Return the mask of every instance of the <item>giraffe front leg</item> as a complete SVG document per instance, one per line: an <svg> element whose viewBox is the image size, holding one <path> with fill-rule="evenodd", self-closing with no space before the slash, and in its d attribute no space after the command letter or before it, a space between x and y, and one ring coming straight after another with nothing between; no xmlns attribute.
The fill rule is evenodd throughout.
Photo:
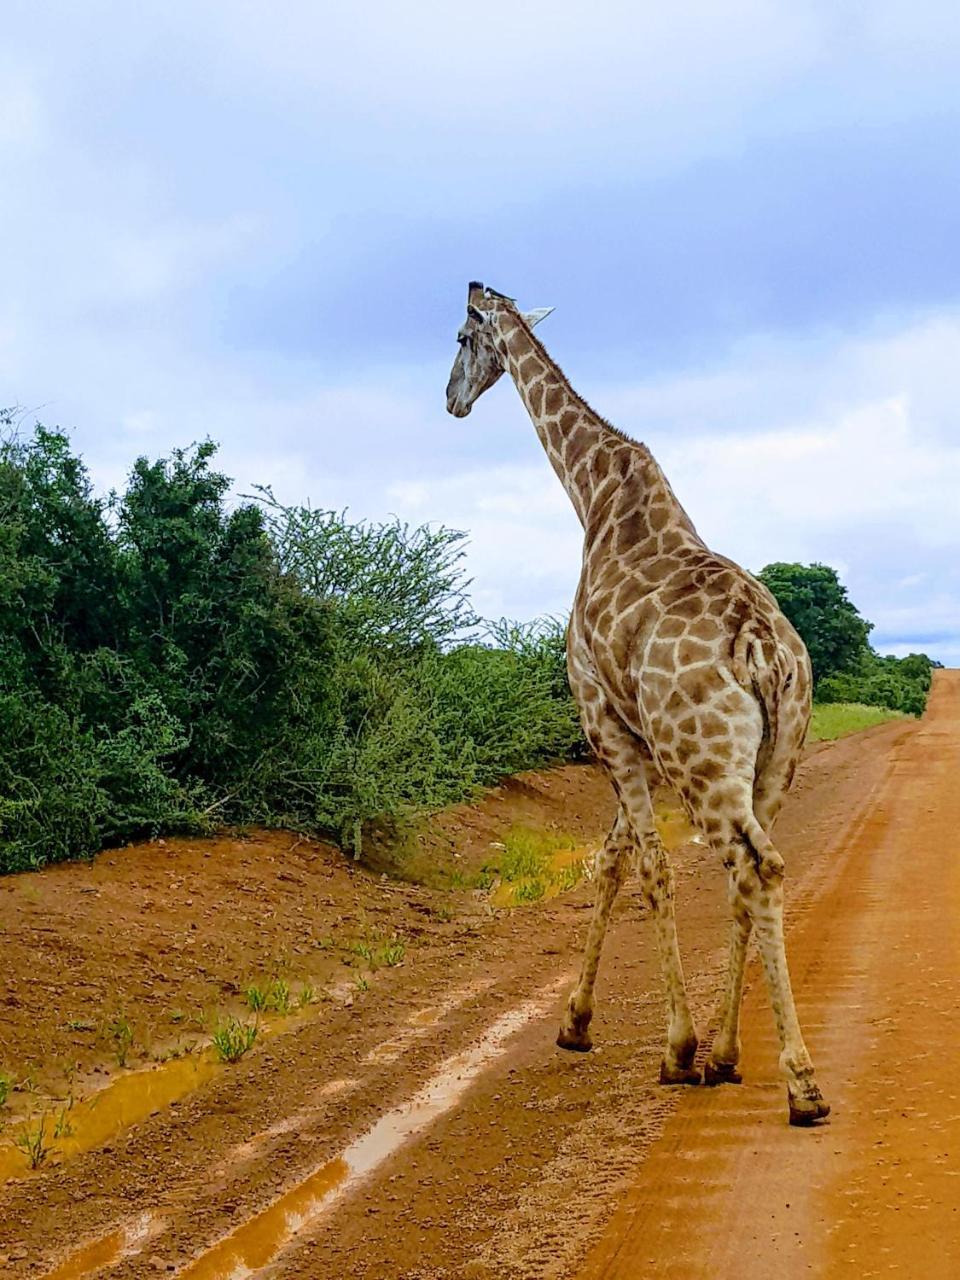
<svg viewBox="0 0 960 1280"><path fill-rule="evenodd" d="M755 820L745 830L745 838L735 853L736 890L756 929L761 957L781 1045L779 1064L787 1083L790 1124L803 1127L811 1126L826 1118L831 1111L817 1084L812 1061L803 1039L792 991L786 956L783 927L783 874L772 844Z"/></svg>
<svg viewBox="0 0 960 1280"><path fill-rule="evenodd" d="M733 918L731 922L727 979L719 1016L719 1028L713 1042L710 1057L704 1067L704 1082L711 1086L727 1083L741 1083L742 1077L738 1067L741 1050L739 1029L746 951L752 928L752 921L739 896L732 866L728 882L728 895Z"/></svg>
<svg viewBox="0 0 960 1280"><path fill-rule="evenodd" d="M699 1042L689 1007L676 928L674 905L675 887L673 870L668 855L655 831L651 828L642 838L640 872L643 895L654 914L658 949L668 1009L667 1044L660 1071L660 1083L665 1084L700 1084L700 1071L692 1065Z"/></svg>
<svg viewBox="0 0 960 1280"><path fill-rule="evenodd" d="M585 1052L591 1049L592 1041L588 1030L593 1011L593 993L604 938L612 906L626 873L632 840L622 809L618 814L613 827L596 859L596 897L579 979L569 998L565 1014L556 1043L563 1049Z"/></svg>

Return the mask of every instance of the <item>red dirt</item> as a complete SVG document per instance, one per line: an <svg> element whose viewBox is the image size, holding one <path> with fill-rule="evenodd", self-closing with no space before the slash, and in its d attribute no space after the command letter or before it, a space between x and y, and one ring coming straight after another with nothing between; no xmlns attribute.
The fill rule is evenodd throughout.
<svg viewBox="0 0 960 1280"><path fill-rule="evenodd" d="M98 1019L123 1007L142 1040L162 1046L175 1035L168 1008L236 1008L245 981L281 970L291 982L338 988L355 976L337 946L366 934L400 937L408 947L401 966L377 971L367 992L317 1005L191 1094L96 1148L6 1184L0 1209L0 1255L8 1276L43 1276L83 1245L103 1266L72 1271L126 1279L185 1269L223 1238L340 1156L380 1118L424 1089L445 1061L479 1044L504 1013L537 995L540 1002L472 1074L464 1066L450 1103L256 1268L271 1277L479 1278L882 1274L946 1276L960 1272L958 1097L953 1061L960 977L956 932L960 678L941 673L924 722L897 722L812 751L776 831L788 866L789 942L800 1011L835 1116L817 1132L789 1130L763 989L754 975L745 1006L743 1087L675 1091L655 1084L663 1026L653 933L633 885L618 904L601 972L594 1054L565 1055L553 1047L565 975L575 969L591 894L589 886L535 907L492 913L479 895L405 886L356 870L334 851L276 833L242 841L178 841L106 853L91 867L65 867L0 882L4 964L0 977L0 1070L35 1069L42 1087L62 1088L69 1057L83 1086L109 1059L94 1033L66 1031L67 1020ZM471 868L490 841L515 821L599 834L611 814L605 783L585 765L525 779L434 828L429 854L463 852ZM706 1028L722 976L726 929L721 871L701 846L679 850L679 927L696 1015ZM125 1229L150 1214L150 1237L121 1251Z"/></svg>

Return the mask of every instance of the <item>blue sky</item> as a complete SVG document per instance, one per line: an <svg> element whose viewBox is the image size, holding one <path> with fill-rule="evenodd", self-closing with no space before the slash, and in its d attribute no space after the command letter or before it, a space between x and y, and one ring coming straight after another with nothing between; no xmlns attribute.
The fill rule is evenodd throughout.
<svg viewBox="0 0 960 1280"><path fill-rule="evenodd" d="M0 52L0 255L0 399L70 429L99 486L120 485L134 458L212 435L238 491L269 481L281 497L366 515L442 521L470 532L475 604L490 616L565 612L577 578L580 530L511 386L503 380L464 423L446 417L443 392L469 278L481 278L530 305L558 308L540 331L547 346L598 410L651 445L706 540L754 570L772 559L823 560L838 567L885 653L920 648L960 665L960 7L946 3L743 0L665 5L488 2L478 6L299 3L8 3Z"/></svg>

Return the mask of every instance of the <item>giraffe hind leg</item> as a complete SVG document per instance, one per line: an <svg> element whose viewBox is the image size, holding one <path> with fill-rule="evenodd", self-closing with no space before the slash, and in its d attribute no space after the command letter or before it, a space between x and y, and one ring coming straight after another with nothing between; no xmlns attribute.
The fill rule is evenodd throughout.
<svg viewBox="0 0 960 1280"><path fill-rule="evenodd" d="M669 857L651 821L640 839L640 875L643 894L654 916L658 950L668 1009L667 1042L659 1077L661 1084L700 1084L700 1070L692 1065L699 1045L688 1003L676 927L674 907L675 887L674 875Z"/></svg>
<svg viewBox="0 0 960 1280"><path fill-rule="evenodd" d="M796 1010L787 963L783 927L783 860L750 810L736 826L729 848L732 865L731 871L738 908L749 915L756 933L763 967L781 1045L779 1065L787 1084L789 1119L792 1125L807 1127L825 1119L830 1112L816 1081L813 1063L804 1042Z"/></svg>
<svg viewBox="0 0 960 1280"><path fill-rule="evenodd" d="M737 890L732 866L728 879L728 897L732 916L729 939L727 979L718 1017L719 1027L713 1042L710 1055L704 1067L704 1082L711 1086L726 1083L742 1083L742 1077L738 1066L741 1050L739 1029L746 951L752 928L752 920L741 902Z"/></svg>

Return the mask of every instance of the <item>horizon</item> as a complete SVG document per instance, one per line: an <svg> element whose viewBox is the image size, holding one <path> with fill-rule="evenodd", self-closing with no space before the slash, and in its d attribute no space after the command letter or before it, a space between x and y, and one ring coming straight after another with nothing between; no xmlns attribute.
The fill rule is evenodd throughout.
<svg viewBox="0 0 960 1280"><path fill-rule="evenodd" d="M283 502L465 530L476 612L521 620L569 611L579 569L581 528L507 379L460 424L445 414L443 395L470 279L486 280L527 307L556 306L537 335L596 412L649 446L707 544L754 571L775 560L834 566L884 654L923 651L949 666L960 666L960 435L952 419L960 394L960 175L953 145L960 112L960 12L944 3L876 4L867 12L824 4L737 0L721 14L703 1L652 14L611 2L584 19L575 5L492 6L483 28L431 1L405 14L377 5L375 22L292 2L280 16L247 6L148 5L135 14L104 0L90 10L12 3L0 65L0 153L7 176L5 293L0 305L0 399L69 434L100 492L120 486L138 454L155 458L210 436L237 495L266 482Z"/></svg>

